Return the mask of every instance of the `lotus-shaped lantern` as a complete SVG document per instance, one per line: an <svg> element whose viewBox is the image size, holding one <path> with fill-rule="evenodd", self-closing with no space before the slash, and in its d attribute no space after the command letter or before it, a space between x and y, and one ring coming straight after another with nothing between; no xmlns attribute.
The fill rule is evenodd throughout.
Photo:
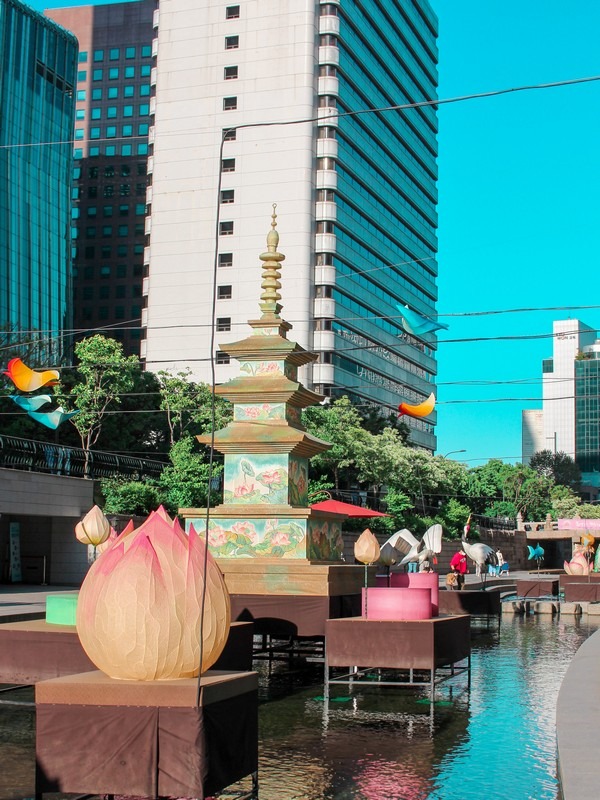
<svg viewBox="0 0 600 800"><path fill-rule="evenodd" d="M354 553L356 560L366 565L374 563L379 558L380 552L379 544L373 533L367 527L354 544Z"/></svg>
<svg viewBox="0 0 600 800"><path fill-rule="evenodd" d="M84 518L75 526L75 533L78 540L84 544L97 547L108 540L111 530L110 523L100 508L95 504Z"/></svg>
<svg viewBox="0 0 600 800"><path fill-rule="evenodd" d="M82 646L92 662L110 677L135 680L163 680L194 677L211 667L220 655L228 637L230 622L230 601L222 575L198 534L191 528L187 536L177 521L154 511L139 528L123 532L92 565L81 587L77 611L77 629ZM202 617L202 596L205 583L204 613Z"/></svg>
<svg viewBox="0 0 600 800"><path fill-rule="evenodd" d="M579 551L575 553L570 562L565 561L564 566L565 572L570 575L589 575L591 569L591 565L583 552Z"/></svg>

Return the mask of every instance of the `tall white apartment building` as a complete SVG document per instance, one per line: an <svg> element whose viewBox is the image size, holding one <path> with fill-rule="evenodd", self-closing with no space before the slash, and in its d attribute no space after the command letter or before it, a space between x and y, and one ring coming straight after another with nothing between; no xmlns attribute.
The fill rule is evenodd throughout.
<svg viewBox="0 0 600 800"><path fill-rule="evenodd" d="M397 304L435 318L436 287L437 118L432 105L398 110L380 110L437 99L437 20L427 0L240 0L160 0L154 17L156 65L151 113L147 234L145 264L142 356L150 370L191 368L194 378L212 382L211 355L218 384L238 373L218 346L248 334L247 320L257 317L261 276L259 253L263 250L274 202L277 208L280 249L287 256L282 268L282 314L294 327L289 337L320 356L302 379L310 388L328 395L348 394L360 403L396 410L399 401L420 402L435 390L436 335L413 336L403 329ZM435 414L426 420L408 420L414 444L435 450ZM211 354L214 291L216 342Z"/></svg>
<svg viewBox="0 0 600 800"><path fill-rule="evenodd" d="M554 321L553 328L553 355L542 362L543 380L543 411L523 412L523 458L527 461L533 453L525 451L525 445L532 428L526 431L528 413L542 414L542 428L540 437L538 420L536 450L549 450L553 452L564 452L576 461L581 470L584 484L591 487L600 487L600 407L599 398L600 376L600 342L595 329L576 319Z"/></svg>

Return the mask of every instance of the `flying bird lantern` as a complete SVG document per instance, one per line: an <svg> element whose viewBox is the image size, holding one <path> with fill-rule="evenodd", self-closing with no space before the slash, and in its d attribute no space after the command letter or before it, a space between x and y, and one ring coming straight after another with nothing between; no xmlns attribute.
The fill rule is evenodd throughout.
<svg viewBox="0 0 600 800"><path fill-rule="evenodd" d="M415 311L408 308L408 306L403 306L395 304L400 313L404 329L410 334L417 336L433 332L440 329L448 329L448 325L431 319Z"/></svg>
<svg viewBox="0 0 600 800"><path fill-rule="evenodd" d="M398 407L399 411L399 416L406 415L415 418L423 418L431 414L435 406L435 397L432 392L427 399L421 403L417 404L410 404L405 402L401 402Z"/></svg>
<svg viewBox="0 0 600 800"><path fill-rule="evenodd" d="M20 358L13 358L8 362L7 369L4 374L8 376L18 390L25 392L32 392L44 386L56 385L60 379L60 373L56 370L45 370L39 371L33 370L26 366Z"/></svg>

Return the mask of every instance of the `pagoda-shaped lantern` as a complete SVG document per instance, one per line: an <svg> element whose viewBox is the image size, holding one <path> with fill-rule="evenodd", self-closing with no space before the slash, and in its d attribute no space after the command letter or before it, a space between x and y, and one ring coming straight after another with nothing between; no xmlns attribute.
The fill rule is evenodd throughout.
<svg viewBox="0 0 600 800"><path fill-rule="evenodd" d="M277 251L279 239L274 205L271 227L267 237L267 251L259 256L263 263L260 319L248 321L253 333L243 340L218 347L240 363L240 375L215 388L215 392L232 402L234 409L233 422L214 434L197 437L204 444L214 443L214 448L225 455L223 504L209 510L208 539L211 554L220 559L258 558L277 559L302 559L321 562L341 562L343 554L341 527L343 516L314 511L308 504L308 460L331 446L309 434L301 422L301 409L322 401L321 396L305 388L298 380L298 368L315 360L316 356L288 339L286 334L293 327L280 317L280 266L285 256ZM181 509L180 513L199 531L206 526L206 509Z"/></svg>

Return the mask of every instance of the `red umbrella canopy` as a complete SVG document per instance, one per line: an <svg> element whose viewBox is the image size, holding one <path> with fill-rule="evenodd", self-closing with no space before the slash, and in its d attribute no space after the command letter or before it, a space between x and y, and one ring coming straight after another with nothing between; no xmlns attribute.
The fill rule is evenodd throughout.
<svg viewBox="0 0 600 800"><path fill-rule="evenodd" d="M386 517L390 515L384 513L368 509L348 503L330 499L313 504L310 507L314 510L340 514L349 517L362 517L366 518L371 517Z"/></svg>

